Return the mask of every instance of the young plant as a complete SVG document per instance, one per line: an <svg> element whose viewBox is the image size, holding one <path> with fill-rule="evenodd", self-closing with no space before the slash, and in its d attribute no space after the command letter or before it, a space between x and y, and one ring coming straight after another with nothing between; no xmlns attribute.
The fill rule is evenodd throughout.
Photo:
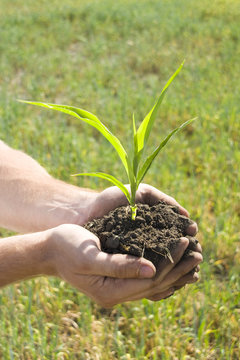
<svg viewBox="0 0 240 360"><path fill-rule="evenodd" d="M117 137L113 135L109 129L94 115L89 112L73 106L61 105L39 102L19 100L21 102L36 105L63 112L78 118L94 127L110 142L117 152L121 160L127 174L129 185L130 183L130 193L126 186L119 180L113 176L102 172L83 173L75 174L75 176L93 176L105 179L107 180L119 188L125 195L130 205L132 218L134 221L136 217L137 207L135 202L136 192L139 186L153 162L153 161L172 136L195 119L190 119L172 131L147 158L143 162L142 160L153 124L156 118L157 112L170 85L174 79L181 70L183 65L183 62L177 70L168 81L164 87L157 101L153 107L143 120L138 129L136 127L134 116L132 121L133 127L133 156L130 157Z"/></svg>

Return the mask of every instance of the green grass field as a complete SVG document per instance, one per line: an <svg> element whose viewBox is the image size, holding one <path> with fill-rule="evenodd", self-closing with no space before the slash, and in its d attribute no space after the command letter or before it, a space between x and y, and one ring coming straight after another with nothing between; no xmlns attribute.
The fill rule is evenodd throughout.
<svg viewBox="0 0 240 360"><path fill-rule="evenodd" d="M39 100L78 106L96 114L127 144L126 136L131 134L132 112L139 123L153 105L166 81L185 58L184 68L171 87L165 100L151 137L152 149L172 129L187 119L198 116L197 120L172 140L153 165L145 179L148 183L175 197L190 213L199 226L199 238L204 250L204 262L201 267L201 280L196 284L188 286L166 301L155 303L146 300L121 305L111 310L103 310L68 285L55 279L41 278L6 287L0 291L0 359L59 359L107 360L116 359L217 360L240 359L240 181L239 172L240 150L240 118L239 114L240 74L240 4L239 0L203 0L199 2L191 0L118 0L70 0L60 1L0 0L0 138L12 146L23 150L35 158L54 176L79 185L102 189L108 186L106 182L91 178L69 178L72 173L90 171L107 171L122 179L122 173L117 156L105 139L89 126L61 114L18 103L15 99ZM1 237L10 233L1 229Z"/></svg>

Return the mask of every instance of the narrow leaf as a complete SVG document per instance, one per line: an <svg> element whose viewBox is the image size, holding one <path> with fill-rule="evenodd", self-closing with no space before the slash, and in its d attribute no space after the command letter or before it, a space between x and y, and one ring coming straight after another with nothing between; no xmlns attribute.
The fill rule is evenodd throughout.
<svg viewBox="0 0 240 360"><path fill-rule="evenodd" d="M135 119L134 112L133 114L133 119L132 117L133 121L133 134L135 137L136 132L136 128Z"/></svg>
<svg viewBox="0 0 240 360"><path fill-rule="evenodd" d="M82 173L71 175L74 176L87 176L98 177L107 180L119 188L125 195L129 203L130 203L130 194L128 190L121 181L120 181L113 176L105 173L99 172L95 172L91 173Z"/></svg>
<svg viewBox="0 0 240 360"><path fill-rule="evenodd" d="M137 185L139 186L145 175L152 164L153 161L156 157L160 151L167 143L173 135L196 119L196 117L185 122L177 128L172 131L161 143L154 151L145 161L142 166L139 172L137 180Z"/></svg>
<svg viewBox="0 0 240 360"><path fill-rule="evenodd" d="M138 158L139 161L141 157L145 146L147 142L153 125L156 118L157 112L170 85L174 79L182 69L184 63L184 61L168 81L164 87L155 105L154 106L144 119L139 127L137 131L138 146L139 160Z"/></svg>
<svg viewBox="0 0 240 360"><path fill-rule="evenodd" d="M48 103L19 100L20 102L39 106L44 107L55 110L60 111L78 118L94 127L110 142L117 152L124 166L129 178L131 170L131 165L126 152L124 148L121 143L116 136L114 136L106 126L94 115L89 112L79 108L65 105L60 105Z"/></svg>
<svg viewBox="0 0 240 360"><path fill-rule="evenodd" d="M136 129L134 113L133 116L133 144L134 148L133 155L133 169L134 175L136 178L139 163L138 160L138 141Z"/></svg>

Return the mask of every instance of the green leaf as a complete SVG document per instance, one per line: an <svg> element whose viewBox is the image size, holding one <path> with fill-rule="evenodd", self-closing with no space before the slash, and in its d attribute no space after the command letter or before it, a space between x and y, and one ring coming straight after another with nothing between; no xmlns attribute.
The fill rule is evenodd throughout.
<svg viewBox="0 0 240 360"><path fill-rule="evenodd" d="M196 117L185 122L177 128L172 131L161 143L154 151L145 161L142 166L139 172L137 179L137 185L138 187L148 170L152 164L153 161L156 157L160 151L167 143L173 135L196 119Z"/></svg>
<svg viewBox="0 0 240 360"><path fill-rule="evenodd" d="M82 173L71 175L74 176L89 176L98 177L107 180L119 188L125 195L129 203L130 203L130 194L128 190L121 181L120 181L113 176L105 173L99 172L95 172L91 173Z"/></svg>
<svg viewBox="0 0 240 360"><path fill-rule="evenodd" d="M174 79L182 69L184 63L184 61L168 81L164 87L155 105L154 106L144 119L139 127L137 131L138 155L138 159L137 161L139 162L147 142L153 125L156 118L157 112L170 85Z"/></svg>
<svg viewBox="0 0 240 360"><path fill-rule="evenodd" d="M135 119L134 112L133 114L133 119L132 117L133 121L133 134L135 137L136 132L136 128Z"/></svg>
<svg viewBox="0 0 240 360"><path fill-rule="evenodd" d="M116 136L114 136L106 126L94 115L89 112L79 108L65 105L60 105L48 103L19 100L20 102L39 106L44 107L55 110L60 111L78 118L94 127L110 142L117 152L124 166L127 173L128 177L132 176L131 171L132 173L131 165L127 154L124 148L121 143Z"/></svg>
<svg viewBox="0 0 240 360"><path fill-rule="evenodd" d="M135 177L136 177L138 169L139 162L138 161L138 140L136 131L135 118L133 113L133 145L134 149L133 154L133 172Z"/></svg>

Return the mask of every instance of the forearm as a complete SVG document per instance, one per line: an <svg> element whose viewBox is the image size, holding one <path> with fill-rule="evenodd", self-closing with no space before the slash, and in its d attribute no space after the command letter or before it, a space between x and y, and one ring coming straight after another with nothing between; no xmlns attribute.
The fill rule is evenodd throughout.
<svg viewBox="0 0 240 360"><path fill-rule="evenodd" d="M52 275L53 271L51 260L51 253L48 249L48 231L16 236L5 238L0 239L0 287L4 286L17 281L41 275Z"/></svg>
<svg viewBox="0 0 240 360"><path fill-rule="evenodd" d="M0 226L17 231L24 232L30 232L43 230L65 223L83 224L87 217L89 204L94 196L94 193L63 182L55 179L48 174L35 160L20 151L14 150L9 147L0 141Z"/></svg>

